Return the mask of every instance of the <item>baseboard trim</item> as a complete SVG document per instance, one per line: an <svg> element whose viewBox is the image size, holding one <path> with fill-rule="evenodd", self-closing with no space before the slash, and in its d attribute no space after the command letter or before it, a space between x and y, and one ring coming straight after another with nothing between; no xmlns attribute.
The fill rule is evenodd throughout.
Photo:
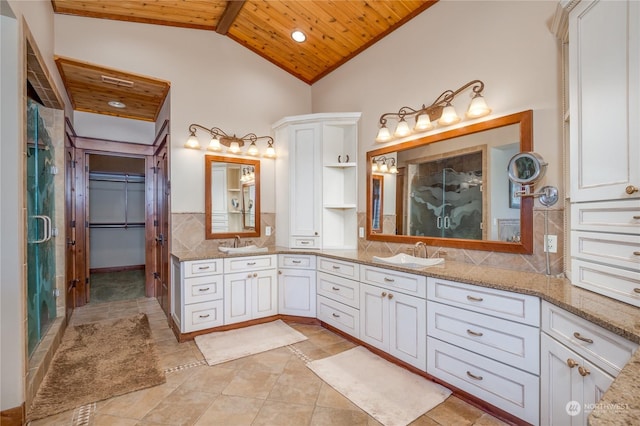
<svg viewBox="0 0 640 426"><path fill-rule="evenodd" d="M0 412L0 424L3 426L20 426L24 424L25 420L25 407L24 402L21 406L8 409Z"/></svg>

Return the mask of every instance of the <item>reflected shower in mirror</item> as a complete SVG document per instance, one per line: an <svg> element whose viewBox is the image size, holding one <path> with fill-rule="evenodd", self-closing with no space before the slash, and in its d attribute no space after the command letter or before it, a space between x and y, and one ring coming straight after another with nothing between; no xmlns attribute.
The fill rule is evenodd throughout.
<svg viewBox="0 0 640 426"><path fill-rule="evenodd" d="M367 154L367 163L373 166L368 170L367 228L369 240L409 243L413 244L421 240L433 245L529 254L532 250L532 200L516 199L521 203L514 202L507 167L511 158L519 152L532 150L532 111L525 111L372 151ZM398 172L381 171L375 161L382 156L393 159Z"/></svg>
<svg viewBox="0 0 640 426"><path fill-rule="evenodd" d="M233 237L237 235L241 237L260 237L259 209L260 179L260 161L248 159L208 155L205 158L205 227L207 239Z"/></svg>

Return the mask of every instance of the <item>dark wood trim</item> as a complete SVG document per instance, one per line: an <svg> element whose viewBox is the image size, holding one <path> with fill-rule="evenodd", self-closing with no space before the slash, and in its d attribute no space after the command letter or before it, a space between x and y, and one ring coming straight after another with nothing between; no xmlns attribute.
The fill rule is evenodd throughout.
<svg viewBox="0 0 640 426"><path fill-rule="evenodd" d="M127 266L112 267L100 268L92 268L90 269L90 273L102 273L121 272L135 270L143 270L145 269L145 265L131 265Z"/></svg>
<svg viewBox="0 0 640 426"><path fill-rule="evenodd" d="M216 32L222 35L226 35L231 26L242 8L246 0L231 0L228 1L225 9L217 24L216 28Z"/></svg>
<svg viewBox="0 0 640 426"><path fill-rule="evenodd" d="M156 137L152 145L152 146L156 147L155 152L152 154L157 155L158 151L163 147L166 142L166 138L165 136L169 135L169 120L165 119L161 127L157 133Z"/></svg>
<svg viewBox="0 0 640 426"><path fill-rule="evenodd" d="M73 138L77 148L99 152L105 152L117 154L147 155L153 155L155 150L155 146L136 143L121 142L104 139L83 137L77 136Z"/></svg>
<svg viewBox="0 0 640 426"><path fill-rule="evenodd" d="M25 407L24 402L21 406L8 409L0 412L0 424L3 426L20 426L25 424Z"/></svg>

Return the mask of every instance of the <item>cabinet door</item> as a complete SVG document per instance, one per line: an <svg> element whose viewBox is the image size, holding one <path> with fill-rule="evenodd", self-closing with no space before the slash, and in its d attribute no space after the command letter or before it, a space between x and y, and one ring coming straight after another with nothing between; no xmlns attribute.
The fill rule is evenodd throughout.
<svg viewBox="0 0 640 426"><path fill-rule="evenodd" d="M541 398L540 411L541 415L540 424L547 425L556 425L577 426L584 424L582 408L584 402L582 395L583 380L577 370L582 361L581 357L558 342L545 334L541 333L541 363L540 392ZM568 365L572 360L577 364L572 368Z"/></svg>
<svg viewBox="0 0 640 426"><path fill-rule="evenodd" d="M606 391L614 380L614 378L593 364L584 359L581 365L587 374L583 379L583 408L585 424L589 415L596 403L600 401Z"/></svg>
<svg viewBox="0 0 640 426"><path fill-rule="evenodd" d="M224 325L250 320L252 316L251 291L251 285L253 281L253 273L237 273L233 274L226 274L224 280Z"/></svg>
<svg viewBox="0 0 640 426"><path fill-rule="evenodd" d="M291 125L290 146L290 177L289 181L290 189L290 230L292 236L321 236L321 201L322 187L320 161L320 124Z"/></svg>
<svg viewBox="0 0 640 426"><path fill-rule="evenodd" d="M583 1L571 11L569 23L570 98L571 112L570 130L571 138L570 155L571 167L571 202L630 198L624 191L627 185L640 186L638 159L640 155L639 110L640 89L639 40L640 2L628 1Z"/></svg>
<svg viewBox="0 0 640 426"><path fill-rule="evenodd" d="M278 314L278 307L277 276L275 270L266 270L253 273L251 293L252 318L261 318Z"/></svg>
<svg viewBox="0 0 640 426"><path fill-rule="evenodd" d="M361 340L389 353L389 315L388 290L361 283L360 286L360 340Z"/></svg>
<svg viewBox="0 0 640 426"><path fill-rule="evenodd" d="M316 317L316 271L312 270L296 269L280 269L278 273L278 282L279 314L294 315L309 317Z"/></svg>
<svg viewBox="0 0 640 426"><path fill-rule="evenodd" d="M389 292L387 298L389 305L389 350L390 354L426 372L426 300L410 296L395 292Z"/></svg>

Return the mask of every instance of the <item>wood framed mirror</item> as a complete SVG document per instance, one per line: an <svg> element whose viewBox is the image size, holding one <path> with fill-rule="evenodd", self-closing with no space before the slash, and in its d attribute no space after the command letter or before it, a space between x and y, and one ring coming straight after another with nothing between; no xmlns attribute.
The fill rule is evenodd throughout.
<svg viewBox="0 0 640 426"><path fill-rule="evenodd" d="M205 238L210 239L239 237L260 237L260 161L258 160L210 155L205 155Z"/></svg>
<svg viewBox="0 0 640 426"><path fill-rule="evenodd" d="M510 159L519 152L533 152L533 112L528 110L367 152L367 240L414 244L420 240L429 245L513 253L531 254L533 250L533 199L529 197L519 199L519 206L510 201L510 181L507 169ZM383 173L373 172L371 166L380 162L380 158L393 159L393 174L389 168ZM374 189L377 196L376 185L382 186L383 201L381 205L380 218L376 219ZM374 228L374 221L382 225L381 229Z"/></svg>

